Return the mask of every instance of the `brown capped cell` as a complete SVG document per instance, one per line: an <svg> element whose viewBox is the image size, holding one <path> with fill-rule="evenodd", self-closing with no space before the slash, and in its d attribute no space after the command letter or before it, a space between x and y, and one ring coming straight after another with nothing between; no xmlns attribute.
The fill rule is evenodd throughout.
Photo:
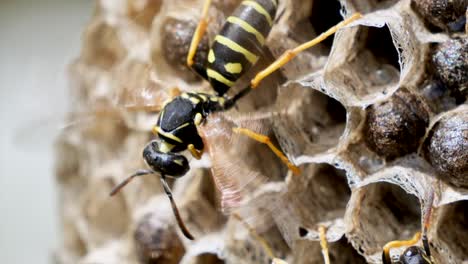
<svg viewBox="0 0 468 264"><path fill-rule="evenodd" d="M438 172L438 177L444 181L459 187L468 187L468 111L464 110L446 118L443 118L437 122L431 130L424 144L424 153L426 158Z"/></svg>
<svg viewBox="0 0 468 264"><path fill-rule="evenodd" d="M452 39L441 44L437 47L432 57L432 61L435 73L446 86L455 93L460 95L462 97L468 96L468 37L464 36L459 38Z"/></svg>
<svg viewBox="0 0 468 264"><path fill-rule="evenodd" d="M424 135L429 122L429 115L424 103L419 97L411 93L405 88L400 88L395 94L386 101L370 106L366 112L366 123L364 127L364 136L368 147L379 155L389 159L393 159L408 154L417 150L420 140Z"/></svg>
<svg viewBox="0 0 468 264"><path fill-rule="evenodd" d="M167 223L158 217L156 213L149 213L144 215L138 223L134 235L134 239L136 252L139 262L145 264L152 264L156 263L165 264L174 264L179 262L185 252L184 246L178 237L176 232L173 226Z"/></svg>
<svg viewBox="0 0 468 264"><path fill-rule="evenodd" d="M174 18L169 18L164 23L162 31L162 39L163 37L162 45L165 59L181 76L188 81L194 81L199 79L196 74L188 68L186 61L187 56L193 35L197 25L195 21L190 21L178 20ZM196 64L204 65L207 59L209 47L209 41L206 33L198 46L194 60Z"/></svg>
<svg viewBox="0 0 468 264"><path fill-rule="evenodd" d="M441 29L453 31L461 31L464 29L465 21L465 14L468 4L468 0L412 0L412 6L414 10L420 14L423 19L431 25L437 27Z"/></svg>

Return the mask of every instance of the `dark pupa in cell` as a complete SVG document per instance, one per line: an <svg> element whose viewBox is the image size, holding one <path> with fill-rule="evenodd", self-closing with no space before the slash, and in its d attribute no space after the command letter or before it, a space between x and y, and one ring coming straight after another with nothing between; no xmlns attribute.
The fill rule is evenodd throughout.
<svg viewBox="0 0 468 264"><path fill-rule="evenodd" d="M440 29L451 31L463 31L466 21L465 13L468 5L468 0L412 0L412 6L415 11L419 13L424 20L432 26L434 26Z"/></svg>
<svg viewBox="0 0 468 264"><path fill-rule="evenodd" d="M407 89L402 87L393 95L385 101L368 107L366 111L366 123L364 127L364 134L365 140L370 149L377 153L377 154L390 160L413 152L418 149L420 140L425 134L426 128L429 123L429 115L425 103L417 96L408 91Z"/></svg>
<svg viewBox="0 0 468 264"><path fill-rule="evenodd" d="M197 25L195 21L190 21L178 20L174 18L170 18L165 21L161 31L162 41L163 55L165 59L171 66L175 70L187 81L195 81L200 79L197 75L188 68L186 61L187 56L193 35ZM204 65L208 57L209 45L208 35L205 34L198 46L196 54L193 61L197 64ZM160 58L154 58L153 61L158 61Z"/></svg>
<svg viewBox="0 0 468 264"><path fill-rule="evenodd" d="M426 158L438 172L438 177L442 180L456 186L467 188L468 186L468 110L465 110L448 117L440 120L433 126L424 143L424 155Z"/></svg>
<svg viewBox="0 0 468 264"><path fill-rule="evenodd" d="M462 102L468 95L468 37L464 36L465 37L456 38L449 40L437 46L433 55L432 56L432 62L435 75L454 93L463 99Z"/></svg>
<svg viewBox="0 0 468 264"><path fill-rule="evenodd" d="M166 223L156 215L158 213L149 213L144 215L138 223L134 233L134 239L136 254L140 263L149 264L159 263L172 264L179 263L185 251L184 247L175 230L170 224Z"/></svg>

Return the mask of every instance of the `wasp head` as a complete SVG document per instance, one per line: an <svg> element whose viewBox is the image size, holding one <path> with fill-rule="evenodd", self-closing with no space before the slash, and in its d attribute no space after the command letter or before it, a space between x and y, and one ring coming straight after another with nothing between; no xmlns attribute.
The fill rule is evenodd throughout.
<svg viewBox="0 0 468 264"><path fill-rule="evenodd" d="M159 143L156 141L152 141L143 149L143 157L146 162L151 169L164 175L176 177L180 177L186 174L190 167L187 158L183 155L172 152L162 152Z"/></svg>
<svg viewBox="0 0 468 264"><path fill-rule="evenodd" d="M407 248L400 257L400 263L405 264L431 264L433 263L426 254L422 248L416 246L412 246L408 248Z"/></svg>

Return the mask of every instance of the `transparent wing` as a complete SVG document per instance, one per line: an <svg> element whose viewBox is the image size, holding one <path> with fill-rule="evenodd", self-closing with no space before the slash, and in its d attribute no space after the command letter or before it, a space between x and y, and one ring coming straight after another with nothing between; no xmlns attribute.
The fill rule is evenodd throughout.
<svg viewBox="0 0 468 264"><path fill-rule="evenodd" d="M258 133L267 134L271 129L267 120L256 120L247 116L240 118L234 118L219 114L212 114L204 125L200 127L200 133L204 139L206 149L210 155L212 166L212 175L217 188L220 193L220 205L222 212L227 214L244 203L249 193L251 193L270 178L281 177L280 171L286 171L281 169L281 163L268 148L257 142L245 136L233 132L233 128L238 127L248 128Z"/></svg>
<svg viewBox="0 0 468 264"><path fill-rule="evenodd" d="M55 138L59 135L74 130L80 130L98 127L105 127L98 122L114 122L118 125L130 127L140 130L148 130L156 121L156 113L160 111L164 103L175 95L175 89L168 88L168 84L164 84L151 79L148 72L144 73L148 76L140 76L144 78L138 82L123 77L119 80L111 81L104 77L97 79L93 79L95 76L75 63L72 68L70 79L72 83L69 106L73 111L62 109L50 114L41 113L37 115L32 114L30 120L19 125L15 130L13 141L16 146L26 149L38 145L37 138ZM81 78L75 78L78 74Z"/></svg>
<svg viewBox="0 0 468 264"><path fill-rule="evenodd" d="M158 80L151 76L149 69L142 69L142 74L135 74L123 73L121 78L116 85L113 95L113 103L118 107L131 111L160 111L164 102L172 97L170 84ZM133 78L129 80L129 76L133 76Z"/></svg>

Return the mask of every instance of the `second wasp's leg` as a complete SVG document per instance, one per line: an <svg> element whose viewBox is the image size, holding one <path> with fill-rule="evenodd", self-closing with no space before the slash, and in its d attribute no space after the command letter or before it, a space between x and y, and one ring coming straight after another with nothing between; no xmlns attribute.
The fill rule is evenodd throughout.
<svg viewBox="0 0 468 264"><path fill-rule="evenodd" d="M413 238L409 240L399 241L392 241L387 243L383 248L382 258L383 264L391 264L390 251L392 248L406 246L411 246L417 243L421 237L421 232L417 232L413 237Z"/></svg>
<svg viewBox="0 0 468 264"><path fill-rule="evenodd" d="M211 4L211 0L205 0L205 1L202 12L201 18L193 36L187 57L187 65L191 68L194 62L194 60L193 59L196 53L197 48L206 30L208 23L208 18L207 20L208 12L209 8Z"/></svg>
<svg viewBox="0 0 468 264"><path fill-rule="evenodd" d="M244 128L233 128L233 132L245 135L259 142L266 144L274 153L277 156L283 161L294 174L298 175L300 174L300 170L297 166L293 165L285 155L275 146L274 146L269 137L261 134L259 134L251 130Z"/></svg>
<svg viewBox="0 0 468 264"><path fill-rule="evenodd" d="M324 258L324 263L326 264L330 264L329 253L328 245L326 237L326 227L322 226L320 226L319 229L320 243L322 250L322 254Z"/></svg>
<svg viewBox="0 0 468 264"><path fill-rule="evenodd" d="M357 13L341 22L324 32L314 39L300 45L294 49L285 51L278 59L271 64L265 69L257 74L251 82L251 87L254 88L258 87L259 83L265 78L283 66L303 51L321 42L341 28L352 22L357 19L361 18L363 16L359 13Z"/></svg>

